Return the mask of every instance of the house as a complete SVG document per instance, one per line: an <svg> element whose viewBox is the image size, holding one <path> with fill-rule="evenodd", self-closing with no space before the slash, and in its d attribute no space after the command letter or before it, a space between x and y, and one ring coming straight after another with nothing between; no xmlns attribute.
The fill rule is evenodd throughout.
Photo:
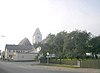
<svg viewBox="0 0 100 73"><path fill-rule="evenodd" d="M20 41L18 45L11 45L7 44L5 47L5 59L9 60L20 61L18 60L23 61L27 60L25 61L29 60L27 61L31 60L35 60L37 58L38 54L41 49L39 46L36 50L33 45L31 45L30 41L26 38L25 38L21 41ZM42 41L42 34L40 32L39 28L37 29L36 30L34 34L32 42L33 41L35 42L33 43L38 43Z"/></svg>
<svg viewBox="0 0 100 73"><path fill-rule="evenodd" d="M30 52L34 51L32 46L16 45L6 45L5 50L5 59L12 60L35 60L35 59L38 54L39 53L32 53Z"/></svg>

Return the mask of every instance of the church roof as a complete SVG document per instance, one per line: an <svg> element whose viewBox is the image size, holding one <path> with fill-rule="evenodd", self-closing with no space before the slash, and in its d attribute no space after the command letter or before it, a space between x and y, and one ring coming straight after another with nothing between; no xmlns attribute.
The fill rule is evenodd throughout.
<svg viewBox="0 0 100 73"><path fill-rule="evenodd" d="M19 45L6 45L6 47L5 48L9 50L32 50L33 48L33 46L29 46Z"/></svg>
<svg viewBox="0 0 100 73"><path fill-rule="evenodd" d="M29 40L27 39L29 38L25 38L21 41L20 41L18 45L30 46L31 44Z"/></svg>
<svg viewBox="0 0 100 73"><path fill-rule="evenodd" d="M35 31L34 35L33 36L38 34L42 34L41 33L38 27Z"/></svg>

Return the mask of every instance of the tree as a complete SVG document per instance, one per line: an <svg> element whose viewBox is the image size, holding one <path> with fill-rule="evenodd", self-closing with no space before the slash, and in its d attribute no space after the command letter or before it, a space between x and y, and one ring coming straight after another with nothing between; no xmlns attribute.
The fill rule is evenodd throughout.
<svg viewBox="0 0 100 73"><path fill-rule="evenodd" d="M66 55L67 57L76 58L74 57L79 58L80 57L81 59L84 55L85 56L86 51L88 48L88 44L90 37L90 33L85 32L87 31L74 30L76 31L71 31L73 32L69 33L65 40L64 47L66 51Z"/></svg>
<svg viewBox="0 0 100 73"><path fill-rule="evenodd" d="M44 39L41 45L42 50L41 51L44 55L45 57L46 55L46 53L49 52L51 54L55 53L54 52L54 47L55 49L54 43L55 35L50 33L46 38L47 39Z"/></svg>
<svg viewBox="0 0 100 73"><path fill-rule="evenodd" d="M95 37L90 40L91 50L90 51L94 54L100 54L100 36L97 36Z"/></svg>
<svg viewBox="0 0 100 73"><path fill-rule="evenodd" d="M45 38L47 39L44 39L41 45L42 50L41 51L46 57L46 53L49 52L51 54L55 54L57 58L61 59L60 60L64 58L83 58L85 55L88 50L89 52L88 45L89 47L89 42L91 37L89 36L92 34L85 32L87 31L85 31L77 30L73 31L69 33L68 33L64 31L57 33L57 35L51 34L50 34Z"/></svg>
<svg viewBox="0 0 100 73"><path fill-rule="evenodd" d="M56 58L57 56L60 60L61 63L61 59L64 58L65 54L64 50L64 46L62 45L64 45L64 41L65 37L67 34L67 32L63 31L58 33L57 34L54 41L55 43L55 48L56 52L55 50Z"/></svg>

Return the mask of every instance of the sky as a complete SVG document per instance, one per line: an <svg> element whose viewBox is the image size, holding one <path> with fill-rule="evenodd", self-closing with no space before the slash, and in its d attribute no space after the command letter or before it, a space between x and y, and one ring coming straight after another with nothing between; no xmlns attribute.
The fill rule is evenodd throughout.
<svg viewBox="0 0 100 73"><path fill-rule="evenodd" d="M17 45L20 41L26 37L30 40L31 44L32 42L32 37L37 27L38 28L39 28L42 34L43 38L43 39L50 33L55 34L59 32L64 30L70 32L76 29L82 30L86 30L87 32L91 32L94 36L100 35L100 0L0 0L0 50L4 50L5 48L5 44L15 44Z"/></svg>

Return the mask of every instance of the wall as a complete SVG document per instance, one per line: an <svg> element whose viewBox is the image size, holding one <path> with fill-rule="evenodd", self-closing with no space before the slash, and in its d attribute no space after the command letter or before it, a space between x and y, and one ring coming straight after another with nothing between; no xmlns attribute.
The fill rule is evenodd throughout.
<svg viewBox="0 0 100 73"><path fill-rule="evenodd" d="M15 60L35 60L35 59L37 55L38 54L33 53L35 54L28 54L30 53L25 54L21 53L23 54L19 53L16 53L15 57L14 55L13 58Z"/></svg>
<svg viewBox="0 0 100 73"><path fill-rule="evenodd" d="M14 53L13 50L10 50L10 53L9 50L6 49L5 52L5 59L12 59L8 56L11 55L15 54Z"/></svg>
<svg viewBox="0 0 100 73"><path fill-rule="evenodd" d="M60 60L59 59L55 60L57 59L49 59L49 63L54 64L60 64L71 65L75 66L75 65L81 68L95 68L100 69L100 59L96 59L84 60L79 60L81 61L77 60L69 60L65 59L60 62ZM40 60L41 63L46 63L47 61L47 60L43 58L43 59Z"/></svg>
<svg viewBox="0 0 100 73"><path fill-rule="evenodd" d="M81 64L81 68L99 68L100 70L100 60L98 59L96 60L82 60L80 66Z"/></svg>
<svg viewBox="0 0 100 73"><path fill-rule="evenodd" d="M56 64L60 64L73 65L77 65L77 60L70 60L64 59L60 61L58 58L58 60L54 59L50 59L49 62L52 63Z"/></svg>
<svg viewBox="0 0 100 73"><path fill-rule="evenodd" d="M9 58L8 57L8 53L9 53L7 49L5 49L5 59Z"/></svg>

